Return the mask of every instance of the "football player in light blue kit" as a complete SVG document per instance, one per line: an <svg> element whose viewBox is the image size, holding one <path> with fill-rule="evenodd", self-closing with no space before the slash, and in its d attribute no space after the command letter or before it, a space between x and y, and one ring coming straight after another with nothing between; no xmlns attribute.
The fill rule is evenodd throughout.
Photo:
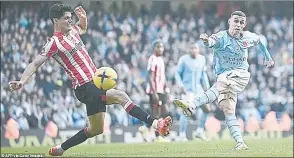
<svg viewBox="0 0 294 158"><path fill-rule="evenodd" d="M193 43L189 45L189 51L188 49L189 54L184 55L179 59L177 67L177 71L175 75L176 83L180 87L182 95L182 100L192 101L196 96L201 94L210 87L208 77L206 71L206 60L204 56L200 54L200 48L197 43ZM203 134L205 122L207 118L207 113L202 112L202 109L198 108L198 115L200 118L200 122L199 126L196 131L196 137L201 139L207 142L207 137ZM186 115L182 114L179 121L180 125L179 124L180 141L187 141L186 135L187 121Z"/></svg>
<svg viewBox="0 0 294 158"><path fill-rule="evenodd" d="M221 31L208 37L208 34L201 34L200 38L206 46L213 49L214 55L213 62L214 70L217 80L213 86L203 94L195 99L190 103L184 100L174 100L174 104L175 104L183 109L187 115L191 115L193 111L196 107L200 107L217 99L219 107L223 110L225 117L226 123L230 131L231 135L236 142L235 150L248 149L247 145L245 144L241 133L240 126L236 118L235 113L237 98L237 94L243 91L249 82L250 74L248 71L249 65L247 60L248 56L248 48L254 46L258 46L264 57L264 64L268 67L273 66L274 62L271 57L265 45L260 40L257 34L246 31L242 31L246 25L246 15L241 11L236 11L231 14L232 15L228 21L229 25L229 29L225 31Z"/></svg>

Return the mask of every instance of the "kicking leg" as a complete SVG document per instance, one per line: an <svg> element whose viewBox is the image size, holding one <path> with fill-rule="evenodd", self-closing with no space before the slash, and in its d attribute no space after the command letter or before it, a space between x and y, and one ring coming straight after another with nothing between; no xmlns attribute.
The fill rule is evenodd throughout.
<svg viewBox="0 0 294 158"><path fill-rule="evenodd" d="M204 93L198 97L197 97L193 100L191 104L187 101L183 100L175 99L173 102L175 105L183 109L185 114L188 116L191 116L196 107L200 107L202 108L204 112L208 112L207 107L202 105L204 105L212 102L217 99L221 91L222 91L228 86L225 82L219 81L217 81L213 86Z"/></svg>
<svg viewBox="0 0 294 158"><path fill-rule="evenodd" d="M119 104L123 106L127 113L136 118L146 123L149 127L151 126L159 131L160 134L165 136L166 135L169 133L169 129L172 123L172 118L169 116L164 119L160 118L162 119L157 120L153 118L145 111L139 106L135 105L133 102L126 93L119 90L111 89L106 92L106 103L109 104Z"/></svg>
<svg viewBox="0 0 294 158"><path fill-rule="evenodd" d="M60 145L58 145L49 149L49 154L52 156L61 156L64 152L70 148L80 144L82 143L89 138L90 138L103 133L104 123L104 118L105 112L100 112L87 117L88 118L90 123L89 126L81 130L76 134L72 137L70 138Z"/></svg>

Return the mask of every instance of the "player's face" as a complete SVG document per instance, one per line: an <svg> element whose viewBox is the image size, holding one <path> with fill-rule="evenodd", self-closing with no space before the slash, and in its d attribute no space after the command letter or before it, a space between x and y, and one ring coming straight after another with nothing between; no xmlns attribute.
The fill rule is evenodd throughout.
<svg viewBox="0 0 294 158"><path fill-rule="evenodd" d="M192 44L189 49L189 52L192 57L196 57L197 53L198 55L200 51L199 47L194 44Z"/></svg>
<svg viewBox="0 0 294 158"><path fill-rule="evenodd" d="M154 49L154 51L155 51L157 55L163 55L164 50L164 46L163 43L159 42L161 43L157 43Z"/></svg>
<svg viewBox="0 0 294 158"><path fill-rule="evenodd" d="M63 16L57 20L56 25L57 23L57 27L59 27L59 28L62 32L66 32L70 31L71 27L72 19L72 14L69 12L65 12Z"/></svg>
<svg viewBox="0 0 294 158"><path fill-rule="evenodd" d="M239 16L237 15L233 15L229 20L229 28L230 32L234 33L232 34L237 34L242 33L242 32L246 25L246 17Z"/></svg>

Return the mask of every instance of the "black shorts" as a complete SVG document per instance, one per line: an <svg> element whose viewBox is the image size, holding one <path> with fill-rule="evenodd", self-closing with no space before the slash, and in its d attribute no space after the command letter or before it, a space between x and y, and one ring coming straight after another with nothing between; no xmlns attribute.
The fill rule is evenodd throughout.
<svg viewBox="0 0 294 158"><path fill-rule="evenodd" d="M163 102L162 103L162 105L166 104L167 100L166 94L158 93L159 101ZM149 100L151 107L153 107L153 103L154 105L153 100L153 94L148 94L149 96Z"/></svg>
<svg viewBox="0 0 294 158"><path fill-rule="evenodd" d="M86 104L87 116L88 116L101 112L106 112L106 91L102 90L97 88L93 82L94 81L92 81L85 84L74 89L75 95L78 100L83 103Z"/></svg>

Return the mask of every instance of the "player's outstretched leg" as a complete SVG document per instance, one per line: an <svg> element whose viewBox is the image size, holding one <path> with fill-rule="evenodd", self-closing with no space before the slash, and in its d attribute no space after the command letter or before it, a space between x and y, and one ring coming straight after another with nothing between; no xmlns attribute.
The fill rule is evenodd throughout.
<svg viewBox="0 0 294 158"><path fill-rule="evenodd" d="M202 108L204 112L208 112L207 111L203 105L210 103L211 103L218 98L219 94L219 93L221 90L221 88L226 86L226 83L219 81L218 81L209 89L204 93L198 97L195 98L192 103L189 103L188 101L177 99L176 99L172 102L177 106L183 109L186 116L191 116L195 109L198 107Z"/></svg>
<svg viewBox="0 0 294 158"><path fill-rule="evenodd" d="M248 148L243 139L240 126L238 121L235 115L236 102L234 99L230 98L228 99L224 99L220 101L219 105L222 109L224 113L226 122L227 125L231 135L237 144L236 145L234 149L235 150L247 150Z"/></svg>
<svg viewBox="0 0 294 158"><path fill-rule="evenodd" d="M153 118L142 109L138 106L135 105L130 99L127 94L121 91L112 89L106 92L106 103L109 104L121 104L128 113L132 116L144 122L149 126L151 126L157 130L161 135L165 136L169 133L169 129L172 123L172 118L169 116L165 118L166 119L161 118L157 120ZM54 156L61 156L68 149L72 147L82 143L89 138L93 137L102 133L103 133L104 123L104 112L101 112L88 116L89 122L90 122L90 126L83 129L60 145L58 145L49 149L49 155Z"/></svg>
<svg viewBox="0 0 294 158"><path fill-rule="evenodd" d="M101 112L88 116L89 122L89 127L87 127L81 130L76 134L72 137L70 138L60 145L58 145L49 149L49 155L54 156L62 156L65 151L74 146L78 145L82 143L89 138L90 138L103 133L104 124L104 120L105 112Z"/></svg>
<svg viewBox="0 0 294 158"><path fill-rule="evenodd" d="M124 108L127 113L136 118L144 122L150 127L152 126L155 129L161 134L159 135L166 136L168 133L169 135L169 129L171 126L172 122L172 118L170 116L164 117L166 118L155 119L149 114L139 106L136 105L129 97L125 92L119 90L113 89L111 89L106 92L106 103L109 104L120 104Z"/></svg>

